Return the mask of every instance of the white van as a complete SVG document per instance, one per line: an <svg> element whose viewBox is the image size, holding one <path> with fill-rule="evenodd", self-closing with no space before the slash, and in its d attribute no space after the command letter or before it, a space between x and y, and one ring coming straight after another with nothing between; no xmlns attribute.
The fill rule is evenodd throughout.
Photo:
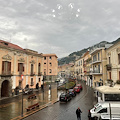
<svg viewBox="0 0 120 120"><path fill-rule="evenodd" d="M91 118L100 118L100 116L106 114L110 114L110 108L111 106L111 114L113 114L120 115L120 102L112 102L110 103L110 107L109 108L109 103L103 102L105 103L100 103L99 105L95 107L90 110L90 114Z"/></svg>
<svg viewBox="0 0 120 120"><path fill-rule="evenodd" d="M120 120L120 115L112 114L110 119L110 114L103 114L102 116L101 114L100 120L111 120L109 119L116 120Z"/></svg>

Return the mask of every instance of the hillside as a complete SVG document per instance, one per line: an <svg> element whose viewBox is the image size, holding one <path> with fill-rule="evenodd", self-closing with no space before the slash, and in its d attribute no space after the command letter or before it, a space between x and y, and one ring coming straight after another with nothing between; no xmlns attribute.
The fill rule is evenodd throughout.
<svg viewBox="0 0 120 120"><path fill-rule="evenodd" d="M106 43L107 44L114 44L120 41L120 38L118 38L118 39L112 42L103 41L92 46L87 48L85 48L79 51L74 52L63 58L59 59L58 60L58 65L69 64L67 63L73 62L78 58L80 58L88 49L90 51L95 48L104 47Z"/></svg>

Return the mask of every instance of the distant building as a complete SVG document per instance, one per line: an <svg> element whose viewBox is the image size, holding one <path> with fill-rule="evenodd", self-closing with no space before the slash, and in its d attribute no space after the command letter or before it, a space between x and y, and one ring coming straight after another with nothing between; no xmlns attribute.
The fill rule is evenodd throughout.
<svg viewBox="0 0 120 120"><path fill-rule="evenodd" d="M22 88L28 87L31 88L35 88L36 86L36 84L38 84L40 88L41 84L42 74L41 74L43 69L42 68L42 60L43 56L37 52L29 49L24 49L20 47L17 45L1 40L0 41L0 77L0 98L3 97L8 97L12 95L12 93L14 94L18 94L16 93L16 89L18 93L21 89Z"/></svg>
<svg viewBox="0 0 120 120"><path fill-rule="evenodd" d="M57 58L59 58L55 55L57 54L45 54L41 55L43 56L43 75L47 76L46 77L46 81L54 82L57 77L58 73L58 62Z"/></svg>

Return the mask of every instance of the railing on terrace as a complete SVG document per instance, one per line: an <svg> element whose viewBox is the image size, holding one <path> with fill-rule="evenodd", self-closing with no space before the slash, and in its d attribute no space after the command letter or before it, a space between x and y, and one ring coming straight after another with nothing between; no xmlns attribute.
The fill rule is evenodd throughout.
<svg viewBox="0 0 120 120"><path fill-rule="evenodd" d="M11 71L2 71L1 76L12 76L13 75Z"/></svg>

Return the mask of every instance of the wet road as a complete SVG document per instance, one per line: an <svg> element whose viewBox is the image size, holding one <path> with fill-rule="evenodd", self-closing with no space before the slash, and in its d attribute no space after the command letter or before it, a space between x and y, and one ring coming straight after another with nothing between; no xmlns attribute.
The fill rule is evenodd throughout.
<svg viewBox="0 0 120 120"><path fill-rule="evenodd" d="M91 109L96 102L95 99L93 89L85 85L85 83L82 83L83 87L83 91L80 93L70 101L67 103L62 103L58 102L53 105L46 108L24 119L25 120L77 120L75 112L78 107L82 110L82 114L81 116L82 120L88 120L87 114L88 116L88 110Z"/></svg>
<svg viewBox="0 0 120 120"><path fill-rule="evenodd" d="M22 101L21 103L22 99L21 101L21 95L13 98L11 98L5 99L0 101L0 120L9 120L18 116L21 116L22 104L21 105ZM28 108L27 107L36 103L39 103L39 105L43 105L55 99L57 99L57 92L56 85L52 85L52 89L50 91L47 87L45 91L44 90L44 95L42 91L37 92L39 91L33 92L37 95L37 99L29 100L28 101L28 96L30 95L23 95L23 114L26 113L26 109L24 108Z"/></svg>

